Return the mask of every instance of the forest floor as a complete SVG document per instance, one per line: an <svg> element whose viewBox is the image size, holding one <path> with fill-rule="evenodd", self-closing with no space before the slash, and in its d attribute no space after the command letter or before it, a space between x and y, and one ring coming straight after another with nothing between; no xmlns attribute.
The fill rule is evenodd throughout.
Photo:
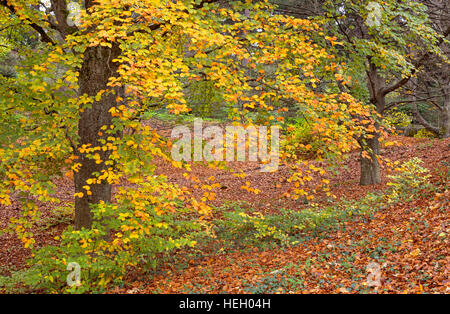
<svg viewBox="0 0 450 314"><path fill-rule="evenodd" d="M157 276L145 277L129 275L130 285L114 289L114 293L425 293L450 293L450 257L449 253L450 211L450 196L448 170L450 165L450 140L436 140L395 137L403 145L383 150L383 156L394 160L405 161L413 157L420 157L432 174L431 181L441 186L441 193L433 192L416 195L412 200L385 207L370 217L356 217L338 226L308 232L303 235L301 243L288 248L276 247L270 249L249 247L232 252L204 254L200 259L185 260L183 267L168 265ZM281 201L280 190L274 183L280 183L276 174L261 173L257 170L241 180L232 177L227 181L226 174L217 173L205 167L192 169L199 177L220 176L221 183L228 188L219 191L216 199L222 204L231 201L241 200L249 207L265 214L275 213L280 207L301 208L308 206L301 203ZM347 168L336 177L330 178L333 193L341 199L358 200L369 192L386 190L387 179L385 170L382 183L376 186L364 187L358 185L359 172L356 154L347 161ZM240 188L246 181L251 181L251 186L264 191L259 194L247 193ZM182 179L173 172L171 178L176 181ZM369 268L379 268L378 274Z"/></svg>
<svg viewBox="0 0 450 314"><path fill-rule="evenodd" d="M175 263L167 263L153 273L143 273L138 270L131 271L126 277L124 286L112 288L111 293L403 293L450 293L450 257L449 253L450 221L450 198L448 170L450 165L450 140L417 139L398 136L394 138L403 144L381 150L384 158L403 161L416 157L423 159L423 166L431 171L431 181L439 186L438 190L425 192L417 195L411 200L385 206L368 217L358 216L337 225L304 233L300 242L292 246L244 247L233 250L207 250L186 255L181 258L174 256ZM247 173L246 178L238 178L226 171L212 169L202 165L194 165L191 173L203 182L211 181L211 176L222 184L212 204L217 207L231 206L238 203L267 215L278 213L280 208L300 209L308 207L308 202L288 200L280 196L290 188L285 179L288 170L283 168L275 173L261 173L255 163L234 163L229 166ZM358 200L370 192L383 192L387 187L387 171L383 171L382 183L376 186L363 187L358 185L359 171L358 155L355 151L338 176L328 177L332 193L340 200ZM0 233L0 275L7 275L24 267L31 254L14 235ZM42 223L33 230L37 247L58 243L54 239L71 221L56 215L50 205L39 204L43 214ZM191 189L194 195L200 196L201 190L195 188L195 183L186 179L183 175L184 171L160 164L156 174L165 174L170 181ZM20 213L18 202L14 202L7 208L0 207L0 230L6 228L11 217L17 217ZM58 182L57 196L64 202L72 202L73 186L69 179L65 178ZM247 183L263 192L256 194L241 189Z"/></svg>

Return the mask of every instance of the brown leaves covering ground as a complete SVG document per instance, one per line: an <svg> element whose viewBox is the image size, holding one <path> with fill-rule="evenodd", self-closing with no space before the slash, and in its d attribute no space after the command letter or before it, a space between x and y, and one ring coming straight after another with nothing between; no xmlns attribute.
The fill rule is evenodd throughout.
<svg viewBox="0 0 450 314"><path fill-rule="evenodd" d="M412 202L391 207L379 212L369 221L355 219L346 223L340 229L313 235L293 248L231 253L212 255L191 263L187 268L180 270L171 264L164 267L162 275L137 278L131 275L124 288L117 288L112 291L119 293L178 293L195 292L216 293L220 292L235 293L267 292L272 293L333 293L384 292L389 293L412 292L449 292L450 257L448 253L450 196L448 188L446 193L433 195L418 195ZM289 183L284 180L288 175L286 167L273 174L261 173L255 163L235 163L230 166L248 174L243 178L236 178L227 171L217 170L200 165L194 165L192 174L200 179L202 183L211 183L211 175L221 184L213 203L218 206L226 201L246 201L253 208L266 213L276 212L280 207L299 208L306 205L300 202L286 200L280 196L289 189ZM400 137L396 137L403 145L399 147L391 147L382 151L383 156L395 160L405 161L415 156L423 159L425 167L433 171L434 177L444 161L450 163L450 140L422 140ZM369 191L380 190L386 188L386 171L383 171L383 181L379 186L363 187L358 185L359 169L357 152L346 163L348 167L335 177L330 177L332 192L340 198L355 199L362 197ZM21 269L32 251L24 248L13 235L3 234L0 238L0 275L8 274L10 269ZM196 183L186 179L182 174L186 171L161 164L156 173L167 175L169 181L188 187L193 194L200 197L204 191L196 187ZM54 243L53 238L61 232L66 225L60 224L47 228L35 227L36 247ZM381 287L367 287L367 264L373 260L381 263ZM0 229L5 228L10 217L19 215L18 202L7 208L0 207ZM73 194L73 187L69 179L62 179L58 184L58 196L69 203ZM241 188L247 181L262 192L258 194L250 193ZM53 217L48 205L40 204L44 219Z"/></svg>
<svg viewBox="0 0 450 314"><path fill-rule="evenodd" d="M212 293L246 293L250 292L283 293L330 293L345 292L416 293L421 292L448 293L450 288L450 258L448 250L448 243L450 194L448 190L445 194L436 195L431 202L425 197L420 197L411 203L394 206L377 213L373 220L365 221L360 219L346 223L336 232L325 232L287 250L277 249L260 252L236 253L211 257L194 266L181 271L172 271L151 281L140 282L141 292L185 293L189 292ZM368 287L366 267L371 261L380 263L381 271L381 287ZM268 287L267 282L273 282Z"/></svg>
<svg viewBox="0 0 450 314"><path fill-rule="evenodd" d="M252 293L256 292L275 293L403 293L418 293L422 292L445 293L450 291L450 257L448 253L450 194L448 187L446 193L433 195L418 195L412 202L395 205L375 214L372 220L356 219L346 223L338 231L332 230L315 236L293 248L242 253L238 252L208 257L199 263L193 260L191 266L183 270L168 266L166 273L155 278L131 283L132 289L116 289L115 292L144 293ZM218 173L205 167L195 167L192 172L200 178L207 178L214 174L226 188L218 191L216 204L229 200L245 200L255 209L271 212L282 206L303 206L295 202L280 201L283 190L274 186L278 179L286 175L282 170L275 174L264 174L257 170L241 180L226 173ZM450 140L424 140L396 137L404 145L384 150L382 155L392 160L405 161L415 156L424 160L424 166L434 173L443 167L442 162L450 162ZM356 152L348 161L349 168L330 180L333 193L341 198L354 199L360 198L370 191L381 190L386 187L386 171L383 172L382 182L379 186L363 187L358 185L359 172ZM368 287L366 266L372 261L381 263L380 287ZM247 181L251 181L251 186L263 190L262 194L247 193L240 188ZM174 173L169 177L178 182L182 180L182 173ZM241 170L254 169L254 165L247 165Z"/></svg>

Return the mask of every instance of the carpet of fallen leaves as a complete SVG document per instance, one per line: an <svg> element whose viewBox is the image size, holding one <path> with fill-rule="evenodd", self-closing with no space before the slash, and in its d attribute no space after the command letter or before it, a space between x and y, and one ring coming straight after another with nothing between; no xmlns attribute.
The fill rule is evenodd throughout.
<svg viewBox="0 0 450 314"><path fill-rule="evenodd" d="M450 293L450 257L448 248L450 220L450 191L448 187L444 193L418 195L413 201L389 207L377 213L369 220L356 218L335 229L326 230L305 238L304 242L288 249L252 250L223 254L213 254L201 260L190 260L187 267L180 269L175 265L167 265L160 275L150 276L146 279L138 275L131 275L129 284L122 288L113 289L113 293L424 293ZM260 211L272 213L282 206L300 207L305 205L280 199L280 187L275 185L283 182L283 169L274 175L253 170L255 165L246 164L243 169L248 175L240 180L225 172L221 173L204 167L195 167L192 172L200 178L217 177L225 188L219 189L216 203L222 203L227 200L243 200ZM401 137L395 137L403 145L383 150L383 155L393 160L405 161L415 156L424 160L424 166L432 171L434 181L443 164L450 162L450 140L423 140ZM376 186L364 187L358 185L359 172L356 154L347 161L348 169L341 172L339 176L330 179L334 194L347 199L357 199L369 192L385 189L387 180L385 170L382 183ZM257 195L244 192L241 188L245 181L251 181L251 186L265 191ZM373 261L379 266L379 277L373 277L374 273L366 268ZM183 182L182 172L174 171L169 178L176 182Z"/></svg>
<svg viewBox="0 0 450 314"><path fill-rule="evenodd" d="M450 273L448 249L448 236L449 218L448 214L450 194L447 190L446 194L437 194L431 201L423 196L410 203L393 207L377 213L373 219L367 221L359 219L346 223L337 231L323 232L292 248L227 254L210 257L193 266L181 271L172 270L151 280L134 282L131 289L118 290L114 292L142 293L318 293L355 293L368 292L391 293L419 293L423 292L448 293L450 285ZM369 287L367 266L372 262L377 262L380 268L380 286Z"/></svg>
<svg viewBox="0 0 450 314"><path fill-rule="evenodd" d="M360 293L364 292L373 293L446 293L450 292L450 258L448 248L450 233L450 194L447 180L445 192L419 195L410 202L397 204L375 213L371 219L357 217L340 226L312 234L293 247L261 250L257 248L227 253L211 252L196 260L187 260L184 267L167 264L156 274L144 276L137 271L129 272L125 285L112 289L111 293ZM276 174L261 173L257 165L250 163L237 163L229 165L248 174L243 178L237 178L227 171L212 169L202 165L195 165L191 173L204 183L214 181L221 184L213 204L220 205L227 201L244 201L262 213L275 213L281 206L296 209L308 206L301 202L289 201L280 196L290 188L285 179L288 169L281 168ZM394 146L382 150L382 155L393 160L405 161L413 157L420 157L433 175L432 180L442 180L443 165L450 163L450 140L424 139L407 138L399 136L394 138L403 144L398 147ZM370 192L386 189L386 171L383 171L382 183L376 186L362 187L358 185L359 169L357 152L346 163L347 167L337 176L329 177L333 193L342 198L357 199ZM32 251L24 248L14 235L2 234L0 238L0 276L24 267L26 259L30 257ZM54 214L48 204L40 204L43 224L35 228L36 247L55 243L54 237L60 234L69 222L54 222ZM186 171L161 164L156 173L166 175L170 181L187 187L199 198L203 191L197 188L198 183L186 179L182 174ZM20 215L19 206L15 201L10 207L0 207L0 229L6 228L10 218ZM61 179L58 183L58 197L64 201L70 202L73 194L73 186L69 179ZM258 194L250 193L241 188L247 181L262 192ZM372 273L366 267L373 261L380 272ZM368 278L376 281L376 285L368 285ZM314 186L315 180L309 183Z"/></svg>

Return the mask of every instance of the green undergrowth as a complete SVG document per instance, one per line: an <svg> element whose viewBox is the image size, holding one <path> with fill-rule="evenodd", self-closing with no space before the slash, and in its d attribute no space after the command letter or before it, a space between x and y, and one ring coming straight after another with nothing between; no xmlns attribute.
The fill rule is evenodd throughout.
<svg viewBox="0 0 450 314"><path fill-rule="evenodd" d="M427 169L421 166L422 162L419 158L413 158L396 166L392 175L388 176L390 180L387 189L382 192L374 193L368 193L365 197L355 200L350 199L330 200L324 204L311 204L306 208L300 210L289 208L280 208L278 213L265 215L259 212L255 212L252 207L244 202L232 202L216 208L219 218L212 222L213 236L219 251L241 250L247 248L259 247L263 249L280 246L287 247L301 243L311 236L317 236L322 232L329 232L337 228L343 223L356 217L370 219L374 213L401 202L408 202L414 199L420 192L433 191L439 188L439 183L432 185L429 180L430 176Z"/></svg>

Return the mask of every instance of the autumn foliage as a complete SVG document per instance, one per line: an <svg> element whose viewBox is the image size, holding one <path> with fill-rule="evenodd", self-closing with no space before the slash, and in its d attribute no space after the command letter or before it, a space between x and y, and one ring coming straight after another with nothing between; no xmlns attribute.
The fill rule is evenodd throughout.
<svg viewBox="0 0 450 314"><path fill-rule="evenodd" d="M188 116L193 112L189 102L188 87L199 82L208 82L222 105L229 123L237 126L278 125L282 131L281 163L284 170L278 179L280 188L278 198L308 204L318 196L337 199L330 185L331 173L362 147L361 157L388 166L397 166L389 159L384 160L362 142L379 138L386 148L395 143L384 140L388 134L375 107L351 91L356 86L348 66L338 54L344 45L339 38L328 33L325 19L302 19L278 13L268 1L231 1L224 5L218 1L128 1L108 0L86 1L75 21L69 16L65 1L54 1L46 10L33 0L0 0L0 23L6 27L18 26L22 32L32 32L39 42L35 48L19 44L23 58L14 77L0 76L0 206L7 208L18 206L22 214L11 218L8 230L16 235L26 249L34 249L26 284L35 289L52 292L104 292L124 281L130 270L159 266L168 252L178 253L195 249L203 239L217 239L217 228L225 234L247 234L250 245L268 240L285 246L296 245L296 233L360 213L362 209L322 211L313 207L301 213L288 211L283 218L246 211L225 212L217 221L217 194L228 185L213 174L199 179L191 170L195 164L171 160L172 142L160 129L145 118L148 113L164 107L172 115ZM69 204L75 216L63 231L52 237L52 245L36 245L36 227L43 219L43 206L56 207ZM219 161L204 165L244 180L239 186L240 192L255 195L265 192L246 179L246 171ZM417 162L401 166L407 182L393 180L392 193L403 194L412 181L422 186L424 178ZM68 263L77 262L82 268L81 285L67 286L66 281ZM70 181L73 188L69 201L58 193L59 183ZM290 114L297 116L302 125L286 121ZM183 173L183 182L169 178L175 172ZM285 225L285 219L295 220L297 224ZM305 135L315 140L300 141ZM285 181L290 187L280 189Z"/></svg>

